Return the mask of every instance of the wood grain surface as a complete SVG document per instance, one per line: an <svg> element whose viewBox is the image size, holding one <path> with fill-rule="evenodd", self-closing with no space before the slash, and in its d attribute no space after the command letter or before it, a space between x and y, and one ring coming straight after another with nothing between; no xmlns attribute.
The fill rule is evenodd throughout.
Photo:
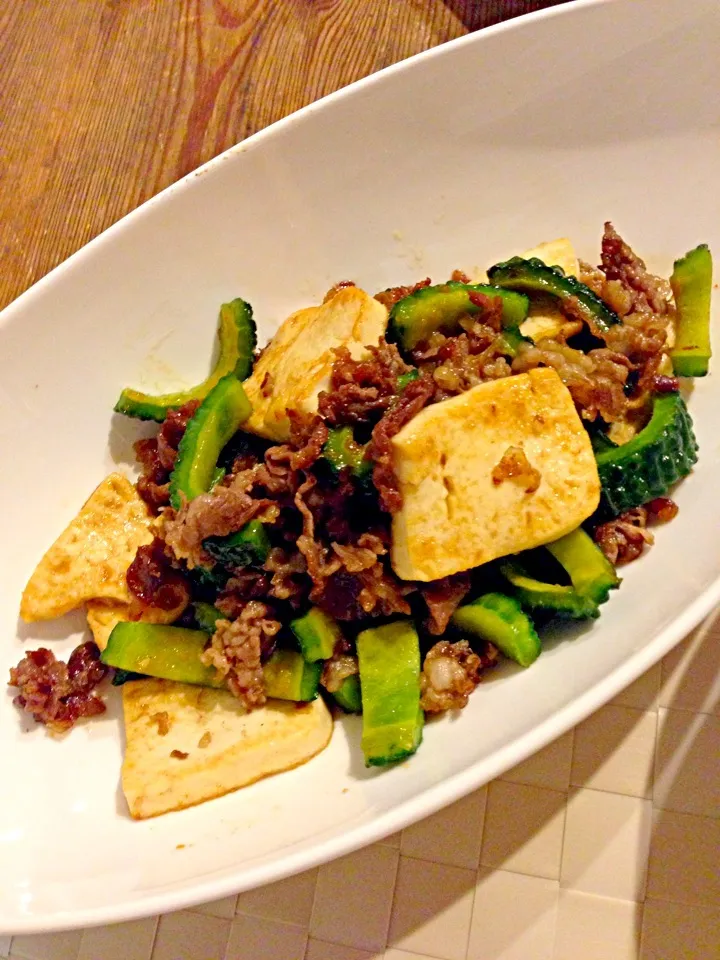
<svg viewBox="0 0 720 960"><path fill-rule="evenodd" d="M562 0L267 0L10 0L0 6L0 308L120 217L186 173L248 135L329 92L420 51L508 17L554 5Z"/></svg>

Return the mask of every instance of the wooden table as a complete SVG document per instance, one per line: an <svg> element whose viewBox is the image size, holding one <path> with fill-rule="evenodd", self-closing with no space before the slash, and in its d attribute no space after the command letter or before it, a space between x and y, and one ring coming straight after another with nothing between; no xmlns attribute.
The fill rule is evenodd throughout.
<svg viewBox="0 0 720 960"><path fill-rule="evenodd" d="M401 59L484 26L563 0L273 0L8 0L0 8L0 309L122 215L226 148L313 100Z"/></svg>

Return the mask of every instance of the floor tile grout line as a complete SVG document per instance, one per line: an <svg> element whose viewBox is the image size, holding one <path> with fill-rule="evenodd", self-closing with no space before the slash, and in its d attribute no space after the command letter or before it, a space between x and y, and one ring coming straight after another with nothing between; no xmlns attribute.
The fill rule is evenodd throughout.
<svg viewBox="0 0 720 960"><path fill-rule="evenodd" d="M577 727L572 728L572 742L570 754L570 764L568 790L568 801L571 787L573 786L572 781L574 764L575 762L577 747L577 740L576 731ZM563 837L563 849L564 847L564 835Z"/></svg>
<svg viewBox="0 0 720 960"><path fill-rule="evenodd" d="M232 934L232 925L233 921L227 921L227 934L221 956L223 960L227 957L230 941Z"/></svg>
<svg viewBox="0 0 720 960"><path fill-rule="evenodd" d="M656 789L659 771L659 758L662 733L661 710L662 708L658 701L657 714L657 719L655 733L653 753L653 760L651 773L650 796L652 811L655 810ZM652 846L652 838L654 825L653 821L655 817L651 817L651 829L650 846ZM647 870L649 873L650 850L648 850L648 859Z"/></svg>
<svg viewBox="0 0 720 960"><path fill-rule="evenodd" d="M667 896L646 896L644 903L652 902L655 903L672 904L678 906L689 908L696 907L710 907L716 909L718 908L717 900L713 902L698 900L674 900Z"/></svg>
<svg viewBox="0 0 720 960"><path fill-rule="evenodd" d="M674 808L661 807L653 805L653 812L664 813L685 817L690 817L694 819L713 822L717 822L720 821L720 816L712 816L705 814L700 814Z"/></svg>
<svg viewBox="0 0 720 960"><path fill-rule="evenodd" d="M426 857L423 857L410 854L401 853L400 855L403 859L407 859L437 865L468 872L478 872L479 869L484 866L481 861L476 867L468 867L446 862L447 861L432 860Z"/></svg>
<svg viewBox="0 0 720 960"><path fill-rule="evenodd" d="M581 784L571 783L567 794L580 790L592 790L593 792L606 794L612 796L619 796L648 801L652 802L652 792L647 795L639 795L635 793L629 793L625 791L616 790L612 790L605 788L598 788L594 786L588 786Z"/></svg>
<svg viewBox="0 0 720 960"><path fill-rule="evenodd" d="M320 867L315 867L315 876L309 914L307 922L308 938L309 940L312 919L316 902L319 879ZM239 902L239 894L236 903L236 916L237 914L237 905Z"/></svg>
<svg viewBox="0 0 720 960"><path fill-rule="evenodd" d="M699 709L686 707L667 705L658 704L657 711L663 710L668 712L689 714L712 717L716 719L720 720L720 714L711 710Z"/></svg>
<svg viewBox="0 0 720 960"><path fill-rule="evenodd" d="M228 920L231 925L236 921L240 920L257 920L265 923L276 924L290 929L295 931L302 930L309 933L309 924L297 923L292 921L284 920L273 917L268 917L255 914L246 914L240 913Z"/></svg>
<svg viewBox="0 0 720 960"><path fill-rule="evenodd" d="M574 765L576 744L575 729L573 729L573 747L571 756L570 781L568 791L580 789L587 789L616 796L625 796L638 799L653 801L656 776L656 770L659 730L660 725L659 706L646 710L622 705L606 704L606 706L612 705L635 712L644 714L654 714L656 719L653 743L653 757L651 781L647 786L649 793L645 795L639 795L623 791L597 787L579 783L574 783L572 779L572 770ZM617 746L612 750L612 755L616 753ZM599 713L603 706L597 712Z"/></svg>
<svg viewBox="0 0 720 960"><path fill-rule="evenodd" d="M152 960L157 942L161 917L163 915L157 915L155 918L155 925L149 957Z"/></svg>
<svg viewBox="0 0 720 960"><path fill-rule="evenodd" d="M579 790L587 790L595 793L599 793L611 796L619 796L626 797L629 799L640 800L649 802L653 799L650 797L637 796L636 794L623 793L593 786L588 786L573 784L571 784L568 793L568 798L571 793L575 793ZM710 819L714 818L706 818Z"/></svg>
<svg viewBox="0 0 720 960"><path fill-rule="evenodd" d="M393 884L393 890L391 900L391 907L388 922L387 929L385 933L385 946L383 950L383 955L390 945L389 942L390 932L392 925L392 921L395 910L398 888L398 881L401 857L402 857L401 846L398 849L398 854L396 862ZM402 841L402 830L401 837L400 844ZM421 859L419 858L409 858L412 859ZM432 861L422 861L425 862L434 862Z"/></svg>
<svg viewBox="0 0 720 960"><path fill-rule="evenodd" d="M556 877L550 877L517 869L510 869L502 865L481 864L476 872L478 874L482 871L502 871L502 872L556 883L560 884L560 876ZM562 845L561 847L561 855L562 853Z"/></svg>
<svg viewBox="0 0 720 960"><path fill-rule="evenodd" d="M570 794L571 786L569 782L565 795L563 825L559 854L558 875L557 879L558 885L558 900L561 887L562 872L567 830L567 816L570 799ZM576 728L572 728L572 742L570 754L570 761L569 780L571 780L576 748ZM553 951L554 949L557 927L557 914L556 916L555 931L553 937Z"/></svg>

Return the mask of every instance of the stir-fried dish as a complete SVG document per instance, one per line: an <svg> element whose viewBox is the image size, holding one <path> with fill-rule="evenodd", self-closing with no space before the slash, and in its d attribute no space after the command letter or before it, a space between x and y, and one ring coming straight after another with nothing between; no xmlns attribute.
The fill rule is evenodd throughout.
<svg viewBox="0 0 720 960"><path fill-rule="evenodd" d="M259 351L251 306L239 298L220 307L218 360L209 378L191 390L156 396L124 389L115 408L120 415L158 422L157 433L134 444L141 471L136 483L116 472L104 480L40 562L22 595L21 614L26 621L51 619L85 604L92 640L78 646L65 664L46 647L27 653L9 677L17 705L56 733L105 710L105 676L122 689L126 742L122 782L132 817L143 818L201 802L307 760L327 746L335 713L362 713L362 750L367 764L380 766L406 759L418 749L427 717L464 708L483 677L504 657L527 669L541 653L543 630L552 619L592 620L621 582L615 568L638 557L653 541L652 527L678 513L670 494L697 460L697 444L681 387L683 379L708 374L712 256L703 244L676 261L670 281L653 276L608 222L597 268L579 260L569 240L553 241L490 267L482 278L455 271L448 281L392 288L371 296L348 280L334 286L321 304L299 309Z"/></svg>

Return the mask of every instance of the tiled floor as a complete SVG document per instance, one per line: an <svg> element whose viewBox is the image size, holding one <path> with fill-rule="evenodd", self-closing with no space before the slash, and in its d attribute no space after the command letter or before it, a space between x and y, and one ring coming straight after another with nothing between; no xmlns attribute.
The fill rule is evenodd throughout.
<svg viewBox="0 0 720 960"><path fill-rule="evenodd" d="M423 822L365 850L277 884L188 911L111 927L53 935L0 939L0 957L34 960L651 960L720 960L720 622L699 630L656 667L575 730L491 784Z"/></svg>

